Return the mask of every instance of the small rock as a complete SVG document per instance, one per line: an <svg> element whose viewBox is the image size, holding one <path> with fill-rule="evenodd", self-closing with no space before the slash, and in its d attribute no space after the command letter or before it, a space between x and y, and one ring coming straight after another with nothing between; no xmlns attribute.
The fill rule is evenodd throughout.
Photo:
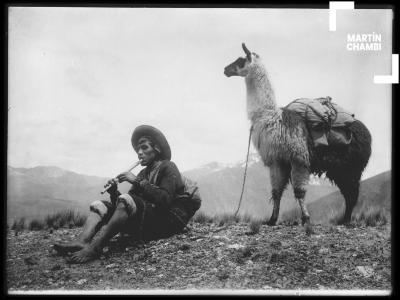
<svg viewBox="0 0 400 300"><path fill-rule="evenodd" d="M81 285L87 282L87 279L81 279L76 282L78 283L76 284Z"/></svg>
<svg viewBox="0 0 400 300"><path fill-rule="evenodd" d="M106 265L105 268L108 269L113 268L117 266L115 263L111 263L113 264Z"/></svg>
<svg viewBox="0 0 400 300"><path fill-rule="evenodd" d="M244 245L238 244L230 244L232 245L228 245L227 248L232 249L237 249L244 248Z"/></svg>
<svg viewBox="0 0 400 300"><path fill-rule="evenodd" d="M181 245L177 248L180 250L181 250L185 251L190 249L190 244L188 244L186 243Z"/></svg>
<svg viewBox="0 0 400 300"><path fill-rule="evenodd" d="M317 252L320 254L325 254L329 253L329 249L327 248L322 248Z"/></svg>
<svg viewBox="0 0 400 300"><path fill-rule="evenodd" d="M374 271L372 267L368 266L357 266L356 268L358 272L362 274L365 277L370 277L374 275Z"/></svg>
<svg viewBox="0 0 400 300"><path fill-rule="evenodd" d="M158 262L158 260L154 257L153 257L149 259L149 263L154 264Z"/></svg>
<svg viewBox="0 0 400 300"><path fill-rule="evenodd" d="M276 248L280 248L282 245L281 241L276 240L278 241L273 241L270 243L271 247Z"/></svg>
<svg viewBox="0 0 400 300"><path fill-rule="evenodd" d="M226 271L224 270L217 273L217 275L218 279L223 280L227 279L228 277L229 279L229 273Z"/></svg>
<svg viewBox="0 0 400 300"><path fill-rule="evenodd" d="M38 264L39 260L35 257L33 256L29 256L31 257L26 257L24 260L26 264L30 265L34 265Z"/></svg>
<svg viewBox="0 0 400 300"><path fill-rule="evenodd" d="M263 288L261 289L272 289L272 287L267 285L265 285L261 287Z"/></svg>
<svg viewBox="0 0 400 300"><path fill-rule="evenodd" d="M63 267L59 264L56 264L50 269L54 271L57 270L59 270Z"/></svg>
<svg viewBox="0 0 400 300"><path fill-rule="evenodd" d="M346 280L352 280L352 277L346 274L343 274L342 277Z"/></svg>

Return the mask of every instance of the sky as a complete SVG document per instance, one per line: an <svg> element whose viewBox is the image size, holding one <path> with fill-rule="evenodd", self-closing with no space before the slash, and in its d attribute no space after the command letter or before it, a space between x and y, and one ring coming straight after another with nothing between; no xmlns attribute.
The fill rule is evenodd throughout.
<svg viewBox="0 0 400 300"><path fill-rule="evenodd" d="M334 102L350 111L369 128L372 136L372 154L363 179L391 169L392 124L391 115L391 84L373 84L373 75L391 75L392 33L392 11L385 9L337 11L337 31L329 31L328 9L163 8L25 7L10 7L9 12L8 46L8 166L29 168L41 165L52 165L83 174L112 177L125 170L138 159L129 139L135 127L144 124L155 126L166 135L172 150L172 159L181 171L193 169L210 162L232 163L245 160L250 122L247 118L245 85L242 77L224 77L223 68L243 54L241 47L243 41L251 51L259 54L268 71L275 93L278 106L283 106L297 98L315 98L330 95ZM382 50L363 52L346 50L347 34L373 32L382 35Z"/></svg>

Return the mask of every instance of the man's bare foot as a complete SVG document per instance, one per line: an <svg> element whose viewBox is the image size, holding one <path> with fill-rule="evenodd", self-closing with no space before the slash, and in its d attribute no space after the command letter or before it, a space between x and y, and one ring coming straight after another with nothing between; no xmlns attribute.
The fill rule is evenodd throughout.
<svg viewBox="0 0 400 300"><path fill-rule="evenodd" d="M78 241L73 241L69 242L64 242L54 243L53 248L60 254L65 255L69 253L78 251L84 248L86 245L85 243Z"/></svg>
<svg viewBox="0 0 400 300"><path fill-rule="evenodd" d="M72 255L67 258L67 262L70 263L75 263L79 264L80 263L84 263L97 259L100 255L100 251L97 251L93 248L89 246L86 246L82 249L72 254Z"/></svg>

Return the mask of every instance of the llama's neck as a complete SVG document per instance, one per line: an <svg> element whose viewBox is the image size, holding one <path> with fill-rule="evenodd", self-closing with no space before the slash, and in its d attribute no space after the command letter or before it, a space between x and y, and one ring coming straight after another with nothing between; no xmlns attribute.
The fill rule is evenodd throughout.
<svg viewBox="0 0 400 300"><path fill-rule="evenodd" d="M275 111L277 108L275 100L275 95L268 77L268 75L263 65L259 64L254 64L245 78L246 85L247 89L247 109L248 117L253 123L259 118L264 115L265 115L266 111L271 110Z"/></svg>

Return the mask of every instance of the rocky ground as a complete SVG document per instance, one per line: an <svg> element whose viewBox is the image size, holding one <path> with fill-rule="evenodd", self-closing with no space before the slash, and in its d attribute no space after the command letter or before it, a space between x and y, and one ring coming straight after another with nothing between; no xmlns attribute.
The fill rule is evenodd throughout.
<svg viewBox="0 0 400 300"><path fill-rule="evenodd" d="M81 229L62 229L51 231L23 231L16 235L14 231L9 231L7 237L7 283L9 292L17 291L72 290L180 290L229 289L273 291L278 290L319 290L323 289L344 290L391 290L391 236L390 225L370 227L315 225L315 233L308 236L302 226L262 226L258 234L249 234L249 224L234 223L220 227L214 224L202 224L192 223L188 232L166 239L140 244L118 237L114 238L98 260L82 265L68 264L64 258L56 253L51 246L54 241L67 240L77 234Z"/></svg>

